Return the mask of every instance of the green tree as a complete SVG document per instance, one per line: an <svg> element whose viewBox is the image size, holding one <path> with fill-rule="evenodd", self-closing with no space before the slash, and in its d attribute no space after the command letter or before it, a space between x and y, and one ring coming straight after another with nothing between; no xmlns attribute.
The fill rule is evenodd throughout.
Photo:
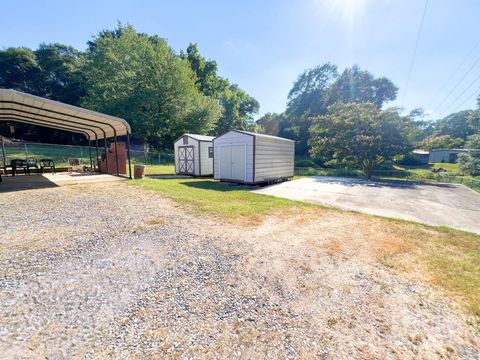
<svg viewBox="0 0 480 360"><path fill-rule="evenodd" d="M180 57L189 63L190 66L196 75L196 86L202 93L217 100L222 107L222 114L215 128L212 130L212 134L217 135L233 129L246 130L252 130L255 126L253 120L253 116L259 111L259 105L258 101L234 84L230 84L228 80L219 76L217 72L217 65L215 61L205 59L201 54L196 44L190 44L185 53L181 53Z"/></svg>
<svg viewBox="0 0 480 360"><path fill-rule="evenodd" d="M475 176L480 175L480 154L464 153L462 153L458 155L457 159L457 163L459 166L460 171L464 174L469 174L467 175Z"/></svg>
<svg viewBox="0 0 480 360"><path fill-rule="evenodd" d="M419 143L419 147L425 150L445 149L449 149L461 147L464 141L460 138L454 138L450 135L433 135L426 138Z"/></svg>
<svg viewBox="0 0 480 360"><path fill-rule="evenodd" d="M37 61L35 53L27 48L22 47L18 48L8 48L4 50L0 50L0 88L7 88L42 96L43 94L43 88L40 81L42 71Z"/></svg>
<svg viewBox="0 0 480 360"><path fill-rule="evenodd" d="M392 159L395 155L406 153L413 148L407 138L405 124L406 120L400 116L396 110L381 111L375 104L369 103L337 103L328 107L328 114L313 119L310 140L312 157L324 157L327 153L338 161L346 161L351 162L360 167L368 178L372 176L376 167L388 159Z"/></svg>
<svg viewBox="0 0 480 360"><path fill-rule="evenodd" d="M475 115L473 110L464 110L449 115L442 119L438 120L435 124L435 131L434 129L436 135L448 135L454 138L459 138L464 140L470 135L474 134L475 130L472 126L472 117Z"/></svg>
<svg viewBox="0 0 480 360"><path fill-rule="evenodd" d="M472 149L480 149L480 133L479 133L467 137L467 140L465 144L465 148Z"/></svg>
<svg viewBox="0 0 480 360"><path fill-rule="evenodd" d="M306 70L298 77L288 95L287 109L286 112L294 118L307 117L315 115L320 115L325 114L329 99L329 89L338 77L337 67L330 63L326 63L307 70Z"/></svg>
<svg viewBox="0 0 480 360"><path fill-rule="evenodd" d="M325 63L314 68L306 70L298 77L289 93L286 113L291 123L289 127L294 135L296 142L296 152L300 155L307 154L309 149L308 140L310 136L309 132L311 127L311 117L326 114L328 106L339 102L372 103L380 108L387 102L395 99L398 89L388 78L376 78L370 73L355 66L345 69L339 76L336 66L330 63Z"/></svg>
<svg viewBox="0 0 480 360"><path fill-rule="evenodd" d="M54 44L41 44L37 50L35 50L35 54L38 64L41 69L41 74L39 80L43 89L42 96L69 104L75 105L79 105L81 100L86 94L86 83L82 72L83 68L83 57L81 52L72 47L56 43Z"/></svg>
<svg viewBox="0 0 480 360"><path fill-rule="evenodd" d="M85 70L88 88L87 96L83 103L85 107L128 119L135 135L157 143L161 147L170 147L174 139L185 132L208 133L214 128L221 114L221 108L215 100L204 95L198 90L195 83L196 77L188 63L177 56L164 39L137 33L132 26L124 26L120 24L116 32L101 32L93 41L87 54Z"/></svg>

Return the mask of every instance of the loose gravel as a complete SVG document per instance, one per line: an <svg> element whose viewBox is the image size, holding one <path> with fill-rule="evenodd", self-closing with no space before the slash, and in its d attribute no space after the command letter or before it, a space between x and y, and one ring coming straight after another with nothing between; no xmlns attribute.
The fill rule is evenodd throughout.
<svg viewBox="0 0 480 360"><path fill-rule="evenodd" d="M177 205L150 192L121 183L73 186L0 194L0 352L5 359L47 359L244 358L321 358L330 359L359 358L456 358L473 359L479 357L478 336L452 304L428 287L402 279L380 266L328 253L315 253L303 243L296 243L269 229L277 226L240 228L187 214Z"/></svg>

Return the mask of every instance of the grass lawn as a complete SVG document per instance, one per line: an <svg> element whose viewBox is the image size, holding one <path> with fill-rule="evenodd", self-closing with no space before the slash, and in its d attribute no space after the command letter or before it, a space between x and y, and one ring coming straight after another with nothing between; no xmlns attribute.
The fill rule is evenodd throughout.
<svg viewBox="0 0 480 360"><path fill-rule="evenodd" d="M242 226L246 224L259 224L267 215L278 214L299 216L312 221L321 221L325 213L335 217L347 217L354 222L356 237L368 239L369 244L360 246L370 246L379 262L400 272L423 271L421 279L444 289L461 303L471 314L480 317L480 303L478 294L480 294L480 235L473 234L442 227L434 227L401 220L389 219L368 215L326 208L316 205L251 193L248 187L234 186L207 179L147 179L141 180L131 180L129 184L154 191L184 206L190 211ZM292 229L293 237L296 229ZM329 236L325 232L322 237Z"/></svg>
<svg viewBox="0 0 480 360"><path fill-rule="evenodd" d="M146 179L140 180L133 180L129 183L146 189L153 190L179 203L187 206L191 211L225 219L226 220L234 220L243 217L254 218L258 216L270 214L278 209L296 207L310 207L314 206L307 203L299 202L262 195L255 194L249 191L249 187L240 187L218 182L211 179Z"/></svg>

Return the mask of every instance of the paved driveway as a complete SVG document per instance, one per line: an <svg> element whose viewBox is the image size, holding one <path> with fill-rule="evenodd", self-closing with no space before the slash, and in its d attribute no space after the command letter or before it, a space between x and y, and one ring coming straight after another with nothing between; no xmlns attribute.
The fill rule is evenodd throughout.
<svg viewBox="0 0 480 360"><path fill-rule="evenodd" d="M432 184L397 181L371 181L349 178L325 177L318 176L300 179L275 185L253 191L257 193L276 196L294 200L300 200L318 203L325 205L377 215L415 221L433 225L443 225L473 232L480 233L480 194L461 185L447 184Z"/></svg>

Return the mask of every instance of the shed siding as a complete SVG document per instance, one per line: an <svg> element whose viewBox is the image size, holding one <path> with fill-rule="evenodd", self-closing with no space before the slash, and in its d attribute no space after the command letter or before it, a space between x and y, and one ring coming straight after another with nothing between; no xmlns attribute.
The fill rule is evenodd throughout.
<svg viewBox="0 0 480 360"><path fill-rule="evenodd" d="M199 154L201 163L201 167L200 172L201 170L201 176L205 176L212 175L213 173L213 159L208 157L208 148L213 146L213 142L200 141L199 143L200 149Z"/></svg>
<svg viewBox="0 0 480 360"><path fill-rule="evenodd" d="M183 137L182 137L174 143L174 148L175 168L175 172L179 174L178 153L178 147L181 146L193 146L194 148L194 175L198 176L200 175L199 170L199 150L198 141L189 137L187 137L188 141L186 145L183 142Z"/></svg>
<svg viewBox="0 0 480 360"><path fill-rule="evenodd" d="M253 141L254 137L250 135L231 131L215 139L213 143L214 145L214 179L220 179L220 154L222 146L229 145L246 145L246 182L253 182L253 159L254 155L253 150Z"/></svg>
<svg viewBox="0 0 480 360"><path fill-rule="evenodd" d="M289 140L283 139L268 138L259 136L260 137L256 137L255 152L255 182L259 182L282 178L294 177L294 142Z"/></svg>

